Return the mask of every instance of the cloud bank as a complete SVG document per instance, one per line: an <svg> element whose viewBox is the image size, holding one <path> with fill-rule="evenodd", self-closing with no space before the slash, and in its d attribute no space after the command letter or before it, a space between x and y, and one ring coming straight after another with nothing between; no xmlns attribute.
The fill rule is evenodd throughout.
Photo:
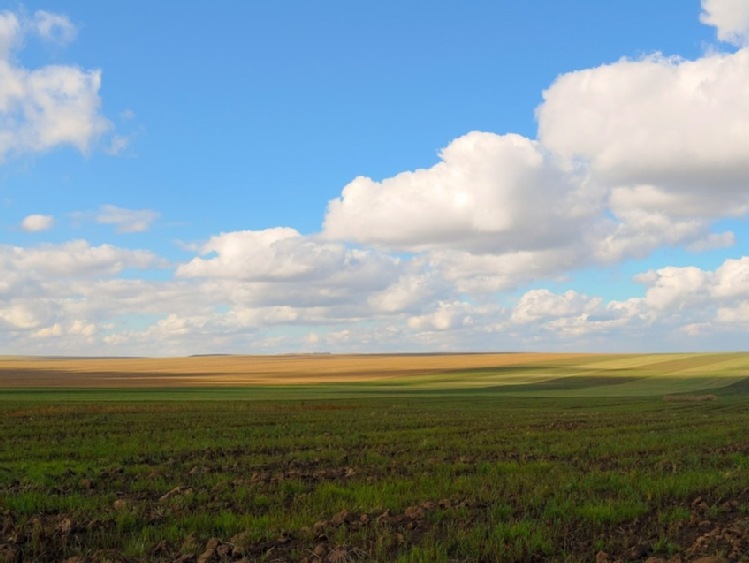
<svg viewBox="0 0 749 563"><path fill-rule="evenodd" d="M743 347L749 320L749 256L721 259L715 268L665 266L645 269L629 281L639 286L636 296L624 299L607 298L605 289L569 290L575 275L584 269L602 272L663 249L709 252L741 243L723 221L745 219L749 211L749 11L744 1L704 0L701 21L716 27L718 39L734 44L732 52L711 52L693 61L658 53L562 74L546 89L536 113L539 134L533 139L512 133L471 131L445 144L433 166L380 179L356 177L329 203L319 233L303 234L290 227L223 232L195 245L189 258L169 263L152 252L77 241L28 247L0 246L0 328L5 349L33 353L190 354L203 352L569 349L648 350ZM6 118L0 134L0 156L70 143L84 152L107 125L98 112L99 72L56 67L30 71L11 66L11 54L25 30L16 16L5 11L0 19L0 85L0 110ZM131 210L107 205L94 218L122 233L146 231L159 216L155 210ZM75 32L64 17L36 15L36 34L59 41L71 41ZM31 214L21 224L25 231L41 231L52 226L52 217ZM148 277L154 269L169 275Z"/></svg>

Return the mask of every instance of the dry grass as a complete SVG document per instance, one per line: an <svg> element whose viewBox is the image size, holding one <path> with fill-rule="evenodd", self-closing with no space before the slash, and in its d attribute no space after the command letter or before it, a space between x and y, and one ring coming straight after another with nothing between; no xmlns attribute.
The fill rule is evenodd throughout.
<svg viewBox="0 0 749 563"><path fill-rule="evenodd" d="M270 385L370 382L411 375L437 374L461 370L523 365L596 356L591 354L530 353L508 353L502 354L366 355L292 355L270 356L214 356L179 358L38 358L0 357L0 388L144 388L167 387Z"/></svg>

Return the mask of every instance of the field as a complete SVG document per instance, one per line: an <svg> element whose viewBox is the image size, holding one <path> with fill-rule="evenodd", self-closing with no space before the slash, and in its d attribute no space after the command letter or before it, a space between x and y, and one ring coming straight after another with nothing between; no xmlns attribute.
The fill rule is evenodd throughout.
<svg viewBox="0 0 749 563"><path fill-rule="evenodd" d="M56 359L0 358L0 561L403 561L691 561L710 556L730 561L749 560L749 354L584 355L580 354L477 354L473 355L216 357L173 359Z"/></svg>

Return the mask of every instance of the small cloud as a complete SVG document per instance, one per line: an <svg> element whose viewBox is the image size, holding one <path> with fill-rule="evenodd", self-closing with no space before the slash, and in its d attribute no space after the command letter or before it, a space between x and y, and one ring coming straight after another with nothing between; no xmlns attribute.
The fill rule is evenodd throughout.
<svg viewBox="0 0 749 563"><path fill-rule="evenodd" d="M77 34L77 30L67 16L56 14L42 10L37 10L32 21L33 28L42 39L61 45L66 45L75 40Z"/></svg>
<svg viewBox="0 0 749 563"><path fill-rule="evenodd" d="M105 150L106 153L112 155L118 155L130 145L130 138L126 136L118 135L114 135L111 140L110 144Z"/></svg>
<svg viewBox="0 0 749 563"><path fill-rule="evenodd" d="M120 116L121 120L126 121L130 121L134 119L136 114L135 113L132 109L128 108L125 108L120 114Z"/></svg>
<svg viewBox="0 0 749 563"><path fill-rule="evenodd" d="M33 214L25 217L21 223L21 228L27 232L38 232L50 229L54 224L54 218L50 215Z"/></svg>
<svg viewBox="0 0 749 563"><path fill-rule="evenodd" d="M155 211L147 209L137 210L122 208L112 205L103 205L99 213L96 217L97 223L116 225L116 229L117 233L128 233L143 232L148 230L153 222L159 217L159 213Z"/></svg>

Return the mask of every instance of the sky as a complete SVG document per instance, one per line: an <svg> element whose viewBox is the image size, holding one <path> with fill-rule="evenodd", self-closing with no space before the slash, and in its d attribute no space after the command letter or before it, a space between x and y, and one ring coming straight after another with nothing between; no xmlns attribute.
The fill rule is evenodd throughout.
<svg viewBox="0 0 749 563"><path fill-rule="evenodd" d="M355 2L343 1L214 2L75 1L7 3L0 11L0 355L159 356L223 353L518 351L523 350L616 352L746 350L749 321L749 5L746 0L682 0L603 2L591 0Z"/></svg>

